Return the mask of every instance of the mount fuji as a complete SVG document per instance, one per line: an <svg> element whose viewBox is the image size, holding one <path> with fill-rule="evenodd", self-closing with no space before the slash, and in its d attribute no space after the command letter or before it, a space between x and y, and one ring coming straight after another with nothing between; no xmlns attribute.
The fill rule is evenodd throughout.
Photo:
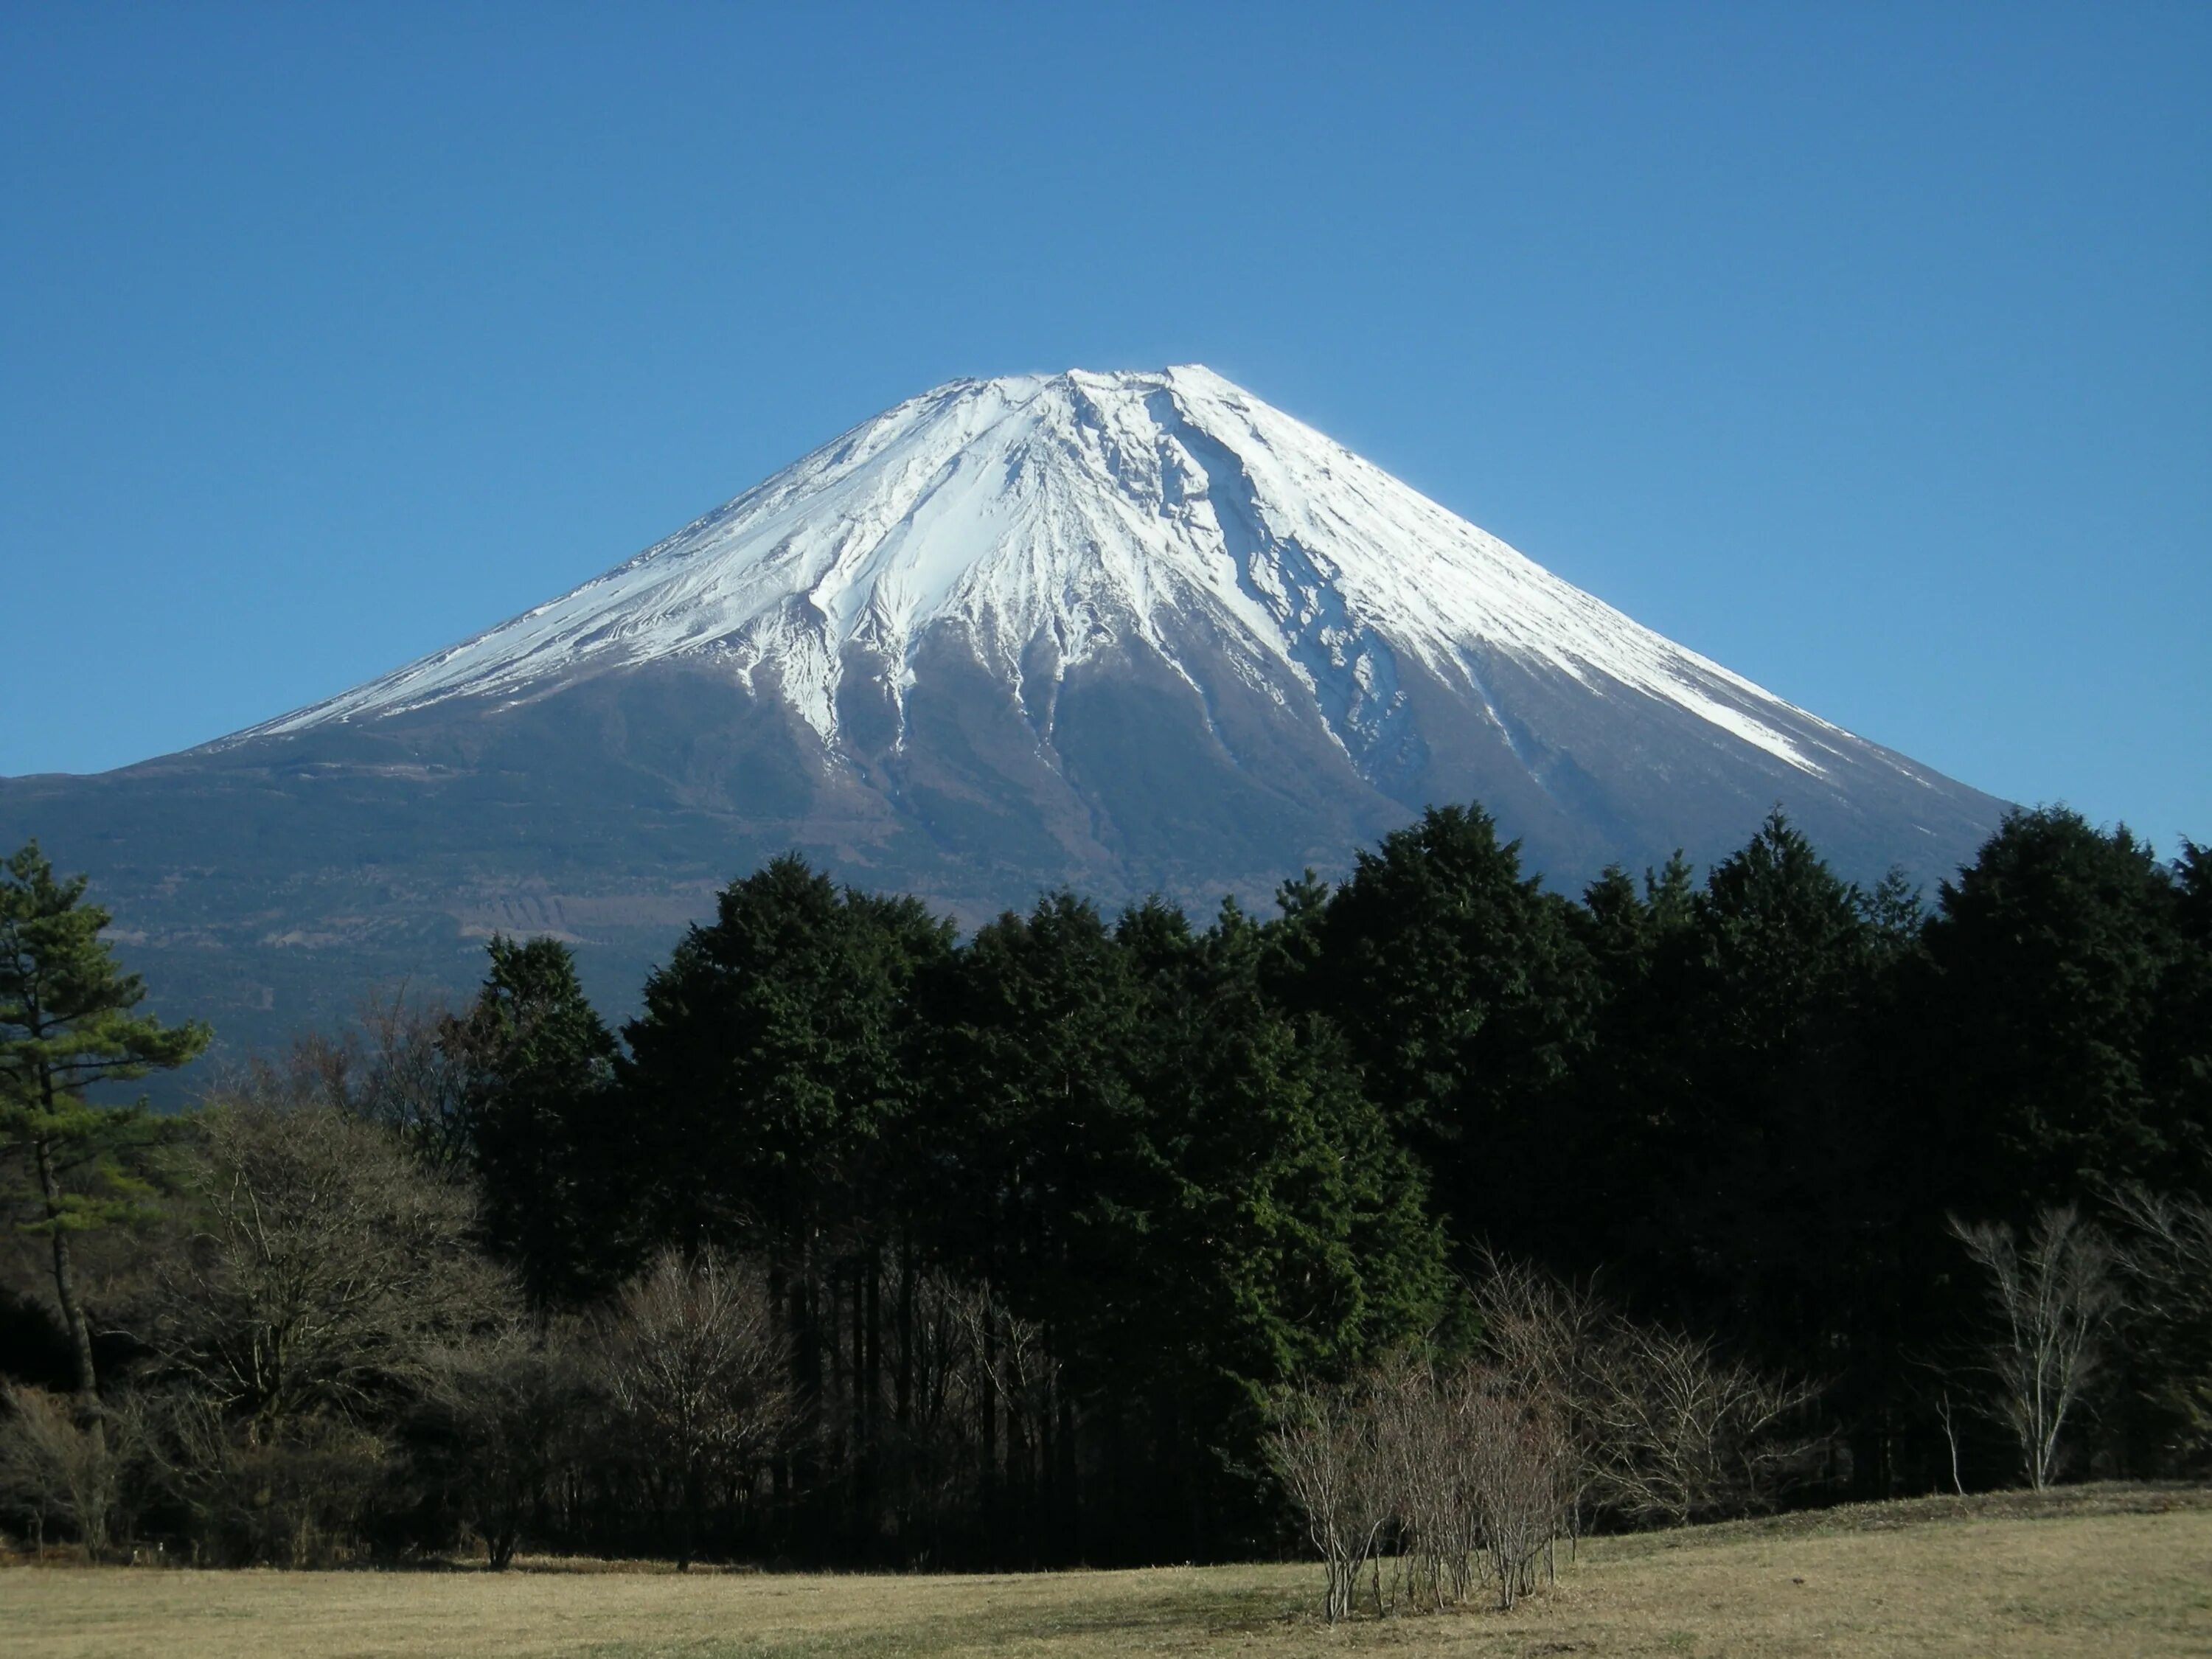
<svg viewBox="0 0 2212 1659"><path fill-rule="evenodd" d="M574 939L590 975L622 999L720 882L790 847L858 884L913 891L970 920L1063 883L1111 902L1156 890L1190 902L1264 896L1304 866L1341 872L1355 850L1433 802L1480 800L1555 885L1572 887L1607 863L1721 856L1778 802L1846 874L1948 874L1996 823L2004 805L1816 717L1635 623L1310 428L1202 368L954 381L881 413L595 580L373 682L195 750L98 776L0 781L0 839L40 835L59 865L90 870L139 966L177 1002L252 1037L330 1013L375 978L466 982L477 939L498 928Z"/></svg>

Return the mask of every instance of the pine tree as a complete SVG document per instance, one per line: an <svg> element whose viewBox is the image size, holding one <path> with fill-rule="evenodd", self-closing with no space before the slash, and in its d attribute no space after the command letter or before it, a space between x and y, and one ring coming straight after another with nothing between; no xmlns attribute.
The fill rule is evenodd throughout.
<svg viewBox="0 0 2212 1659"><path fill-rule="evenodd" d="M1064 892L1045 896L1027 917L1009 913L979 930L939 986L930 1016L936 1029L934 1103L926 1133L958 1196L935 1227L937 1245L965 1271L992 1282L1069 1350L1094 1343L1103 1303L1083 1288L1117 1272L1121 1219L1150 1206L1141 1140L1143 1108L1133 1086L1134 1056L1146 1038L1140 964L1188 950L1188 929L1180 913L1154 903L1125 917L1117 936L1091 903ZM1102 1192L1112 1194L1120 1214L1101 1214L1091 1207Z"/></svg>
<svg viewBox="0 0 2212 1659"><path fill-rule="evenodd" d="M1650 1150L1655 1185L1645 1213L1656 1224L1652 1248L1671 1255L1685 1284L1695 1285L1693 1262L1725 1265L1726 1286L1714 1285L1707 1317L1741 1319L1779 1340L1808 1336L1830 1313L1830 1279L1848 1249L1846 1214L1863 1202L1848 1173L1881 1147L1851 1106L1850 1060L1859 1001L1869 979L1874 937L1862 890L1838 878L1778 809L1744 848L1713 868L1672 951L1662 951L1652 981L1662 1011L1655 1077L1661 1133Z"/></svg>
<svg viewBox="0 0 2212 1659"><path fill-rule="evenodd" d="M207 1026L196 1023L170 1028L137 1011L146 993L139 977L122 973L100 935L112 921L106 910L84 902L85 878L58 880L34 841L0 865L0 1148L25 1156L38 1183L39 1215L26 1230L48 1238L57 1304L71 1351L79 1407L97 1426L98 1382L89 1321L77 1285L70 1240L78 1234L131 1221L143 1213L144 1183L125 1170L124 1158L149 1138L153 1126L143 1109L95 1106L84 1097L92 1086L181 1066L202 1053L210 1038Z"/></svg>
<svg viewBox="0 0 2212 1659"><path fill-rule="evenodd" d="M1158 904L1132 913L1117 931L1142 972L1146 1005L1131 1075L1139 1118L1121 1176L1093 1197L1095 1224L1109 1238L1120 1324L1107 1333L1117 1390L1163 1406L1155 1476L1182 1515L1214 1514L1228 1523L1223 1538L1193 1537L1194 1552L1243 1537L1258 1516L1260 1405L1271 1391L1300 1376L1346 1376L1394 1345L1420 1339L1436 1322L1444 1301L1443 1241L1426 1211L1422 1172L1364 1090L1358 1066L1334 1026L1320 1015L1285 1012L1263 990L1271 935L1230 900L1202 935L1165 922Z"/></svg>
<svg viewBox="0 0 2212 1659"><path fill-rule="evenodd" d="M2160 1132L2172 1154L2167 1181L2171 1188L2212 1200L2212 848L2185 841L2181 855L2172 865L2176 951L2160 976L2157 995L2158 1010L2149 1033L2146 1080L2156 1100Z"/></svg>
<svg viewBox="0 0 2212 1659"><path fill-rule="evenodd" d="M2159 1001L2189 955L2180 926L2185 912L2172 871L2124 826L2106 833L2065 808L2012 812L1969 867L1942 888L1936 913L1925 929L1926 969L1914 1000L1921 1016L1917 1035L1930 1119L1947 1141L1939 1158L1961 1177L1945 1200L1968 1216L2023 1219L2035 1208L2088 1200L2100 1183L2194 1184L2212 1171L2185 1167L2197 1156L2196 1139L2160 1085Z"/></svg>
<svg viewBox="0 0 2212 1659"><path fill-rule="evenodd" d="M688 1247L714 1242L762 1254L791 1334L792 1391L805 1429L781 1480L813 1487L811 1525L854 1534L867 1524L868 1494L878 1473L885 1306L885 1259L899 1255L895 1196L905 1179L908 1125L922 1097L915 1015L917 989L951 947L951 927L916 900L841 889L791 854L725 888L714 921L692 929L646 986L644 1012L624 1029L630 1056L618 1067L637 1161L640 1215L654 1237ZM839 1480L811 1481L810 1473L826 1466L842 1470Z"/></svg>
<svg viewBox="0 0 2212 1659"><path fill-rule="evenodd" d="M1163 1008L1152 1023L1141 1082L1152 1139L1171 1179L1169 1206L1158 1222L1165 1278L1154 1306L1183 1304L1179 1328L1204 1337L1194 1348L1212 1374L1237 1381L1253 1397L1295 1376L1342 1373L1394 1344L1419 1336L1433 1323L1443 1298L1443 1243L1425 1210L1425 1182L1363 1088L1351 1051L1332 1024L1316 1016L1288 1014L1271 1004L1261 988L1266 933L1230 901L1212 927L1153 980Z"/></svg>
<svg viewBox="0 0 2212 1659"><path fill-rule="evenodd" d="M839 889L796 855L784 855L720 893L715 921L693 928L646 984L644 1013L624 1029L631 1055L624 1073L649 1151L653 1188L646 1197L661 1237L672 1241L732 1240L740 1229L757 1229L779 1249L799 1246L831 1220L867 1217L876 1206L886 1133L914 1107L917 1084L907 1063L913 990L919 975L951 947L951 928L916 901Z"/></svg>
<svg viewBox="0 0 2212 1659"><path fill-rule="evenodd" d="M608 1181L615 1038L585 997L568 947L550 938L519 941L500 935L489 943L489 971L475 1005L445 1032L444 1045L462 1067L474 1163L483 1187L485 1228L495 1249L515 1264L533 1304L542 1308L607 1288L639 1246Z"/></svg>
<svg viewBox="0 0 2212 1659"><path fill-rule="evenodd" d="M1432 1172L1435 1195L1463 1245L1485 1238L1514 1246L1558 1212L1545 1171L1557 1137L1554 1097L1588 1046L1601 986L1588 951L1570 924L1573 905L1521 872L1518 842L1500 842L1493 820L1479 807L1437 807L1359 857L1353 875L1328 900L1310 967L1285 989L1292 1007L1327 1014L1348 1041L1365 1077L1365 1091Z"/></svg>

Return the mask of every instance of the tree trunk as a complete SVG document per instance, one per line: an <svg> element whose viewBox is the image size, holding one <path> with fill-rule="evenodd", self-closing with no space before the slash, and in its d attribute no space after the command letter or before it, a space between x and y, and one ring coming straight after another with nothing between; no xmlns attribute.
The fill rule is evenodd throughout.
<svg viewBox="0 0 2212 1659"><path fill-rule="evenodd" d="M910 1240L902 1233L899 1249L900 1279L898 1310L898 1361L896 1376L895 1421L902 1432L911 1427L914 1366L915 1276Z"/></svg>
<svg viewBox="0 0 2212 1659"><path fill-rule="evenodd" d="M94 1437L98 1449L104 1453L106 1443L88 1320L77 1295L73 1262L66 1230L62 1224L61 1195L49 1140L43 1134L33 1138L33 1145L46 1218L52 1228L52 1269L58 1300L72 1353L76 1406L82 1423Z"/></svg>

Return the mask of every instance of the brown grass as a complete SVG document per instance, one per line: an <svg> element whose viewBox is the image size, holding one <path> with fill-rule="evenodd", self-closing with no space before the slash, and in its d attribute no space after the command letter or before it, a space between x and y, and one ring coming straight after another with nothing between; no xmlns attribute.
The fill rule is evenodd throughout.
<svg viewBox="0 0 2212 1659"><path fill-rule="evenodd" d="M1283 1565L968 1577L797 1576L590 1571L587 1564L544 1564L518 1573L242 1573L29 1568L0 1573L0 1646L12 1659L121 1655L195 1659L364 1655L678 1656L1048 1655L1059 1659L1130 1654L1579 1656L2097 1656L2212 1655L2212 1492L2105 1487L2044 1499L1928 1500L1591 1543L1560 1585L1507 1616L1491 1613L1369 1620L1331 1631L1313 1620L1319 1568Z"/></svg>

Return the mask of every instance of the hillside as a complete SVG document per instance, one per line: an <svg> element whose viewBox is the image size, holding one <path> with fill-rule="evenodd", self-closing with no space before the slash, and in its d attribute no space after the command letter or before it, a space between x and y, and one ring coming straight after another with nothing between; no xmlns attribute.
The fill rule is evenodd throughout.
<svg viewBox="0 0 2212 1659"><path fill-rule="evenodd" d="M1972 854L2002 804L1821 720L1630 620L1317 432L1203 368L952 382L872 418L593 581L371 683L197 749L101 775L0 781L0 842L38 836L63 866L88 870L132 957L171 1007L210 1017L234 1045L340 1015L369 983L465 984L480 941L498 928L571 939L602 1000L620 1007L716 885L791 848L862 886L915 893L970 922L1065 884L1112 904L1156 891L1204 908L1226 891L1258 902L1308 865L1330 874L1428 804L1480 800L1554 885L1574 890L1609 861L1655 865L1678 847L1704 862L1738 847L1778 802L1845 874L1870 880L1894 863L1932 883Z"/></svg>
<svg viewBox="0 0 2212 1659"><path fill-rule="evenodd" d="M2157 1656L2203 1653L2212 1633L2212 1493L2095 1488L2023 1502L2021 1497L1878 1505L1759 1523L1594 1540L1559 1584L1514 1612L1370 1620L1331 1630L1310 1614L1318 1571L1302 1564L1007 1577L683 1575L546 1560L517 1574L216 1574L142 1571L21 1570L0 1579L21 1659L78 1659L159 1650L173 1659L258 1659L258 1656L924 1656L998 1652L1075 1658L1139 1653L1522 1655L1891 1656Z"/></svg>

